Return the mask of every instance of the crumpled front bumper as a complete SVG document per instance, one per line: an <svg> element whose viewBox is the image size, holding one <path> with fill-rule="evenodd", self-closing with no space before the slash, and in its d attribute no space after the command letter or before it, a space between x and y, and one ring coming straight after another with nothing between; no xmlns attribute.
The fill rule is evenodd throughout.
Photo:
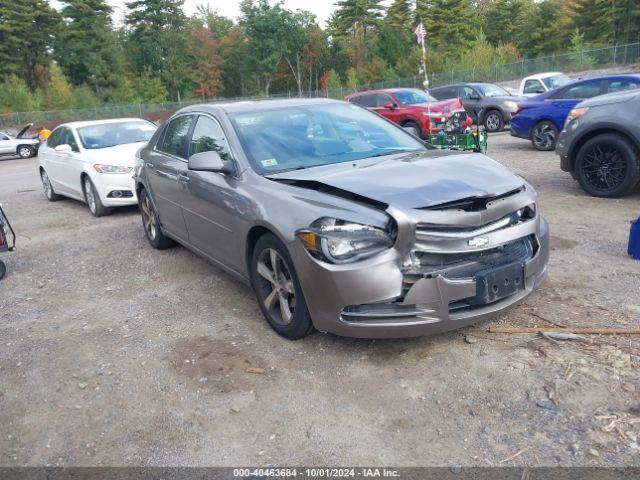
<svg viewBox="0 0 640 480"><path fill-rule="evenodd" d="M506 229L490 234L498 245L528 235L535 239L536 247L534 255L524 263L524 284L522 288L506 298L484 305L474 305L467 308L452 308L455 303L476 295L476 280L472 278L447 278L442 275L420 278L407 290L402 288L407 272L403 266L407 252L399 242L395 248L367 260L345 265L332 265L317 260L310 256L299 241L290 244L290 249L314 325L319 330L344 336L366 338L394 338L429 335L455 329L493 317L500 312L518 303L532 293L546 279L549 254L549 231L547 222L539 215L527 225Z"/></svg>

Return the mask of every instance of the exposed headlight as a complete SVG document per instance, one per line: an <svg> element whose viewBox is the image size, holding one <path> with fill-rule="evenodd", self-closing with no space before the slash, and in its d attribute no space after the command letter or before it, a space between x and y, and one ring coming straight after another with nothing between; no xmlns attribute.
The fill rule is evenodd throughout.
<svg viewBox="0 0 640 480"><path fill-rule="evenodd" d="M514 101L505 101L504 104L505 108L511 113L514 113L518 111L518 104Z"/></svg>
<svg viewBox="0 0 640 480"><path fill-rule="evenodd" d="M96 164L92 166L98 173L113 174L125 174L130 172L134 169L131 167L116 166L110 165Z"/></svg>
<svg viewBox="0 0 640 480"><path fill-rule="evenodd" d="M589 109L588 107L580 107L582 108L578 108L572 109L567 117L565 122L565 126L569 124L573 120L578 118L585 114Z"/></svg>
<svg viewBox="0 0 640 480"><path fill-rule="evenodd" d="M313 222L309 228L298 230L295 234L302 242L311 255L317 258L331 263L340 264L352 262L369 257L390 248L394 242L394 231L333 218L324 217Z"/></svg>

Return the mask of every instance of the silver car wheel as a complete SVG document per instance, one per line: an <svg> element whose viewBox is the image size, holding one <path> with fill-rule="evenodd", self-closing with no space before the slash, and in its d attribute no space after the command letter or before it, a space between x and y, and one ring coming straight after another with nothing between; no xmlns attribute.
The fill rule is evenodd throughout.
<svg viewBox="0 0 640 480"><path fill-rule="evenodd" d="M28 147L23 147L25 146L18 148L18 155L22 158L27 158L31 157L32 153L32 150Z"/></svg>
<svg viewBox="0 0 640 480"><path fill-rule="evenodd" d="M275 322L281 325L289 325L292 321L295 309L295 289L291 274L284 260L276 250L268 248L260 253L256 267L259 276L261 281L260 289L261 299L266 310Z"/></svg>
<svg viewBox="0 0 640 480"><path fill-rule="evenodd" d="M492 131L496 131L499 128L500 124L500 119L498 114L496 113L492 113L487 116L487 117L485 122L488 130Z"/></svg>
<svg viewBox="0 0 640 480"><path fill-rule="evenodd" d="M45 195L49 200L51 200L53 196L53 190L48 176L45 170L41 171L41 180L42 182Z"/></svg>
<svg viewBox="0 0 640 480"><path fill-rule="evenodd" d="M157 234L157 230L156 217L153 211L153 208L149 199L148 195L145 195L142 202L141 207L141 211L143 223L146 232L150 240L153 241L155 240Z"/></svg>
<svg viewBox="0 0 640 480"><path fill-rule="evenodd" d="M85 177L84 181L84 185L85 197L86 201L91 213L96 214L96 200L93 188L91 181L89 177Z"/></svg>
<svg viewBox="0 0 640 480"><path fill-rule="evenodd" d="M549 124L543 124L538 127L534 129L533 136L533 141L536 147L542 150L548 150L552 148L555 144L555 131Z"/></svg>

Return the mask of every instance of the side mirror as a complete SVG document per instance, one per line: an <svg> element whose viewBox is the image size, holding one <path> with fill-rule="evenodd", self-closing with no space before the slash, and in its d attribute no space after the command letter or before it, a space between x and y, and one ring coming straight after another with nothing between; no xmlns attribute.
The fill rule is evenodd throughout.
<svg viewBox="0 0 640 480"><path fill-rule="evenodd" d="M540 87L537 90L536 88L536 93L539 94L545 93L545 92L544 88Z"/></svg>
<svg viewBox="0 0 640 480"><path fill-rule="evenodd" d="M388 109L395 109L397 106L394 102L390 101L383 103L383 108Z"/></svg>
<svg viewBox="0 0 640 480"><path fill-rule="evenodd" d="M226 175L234 173L233 165L229 162L225 162L216 151L207 151L195 154L190 157L188 161L188 169L196 171L207 171L221 173Z"/></svg>
<svg viewBox="0 0 640 480"><path fill-rule="evenodd" d="M73 151L71 146L67 144L62 144L55 147L54 146L54 151L58 153L72 153L72 151Z"/></svg>

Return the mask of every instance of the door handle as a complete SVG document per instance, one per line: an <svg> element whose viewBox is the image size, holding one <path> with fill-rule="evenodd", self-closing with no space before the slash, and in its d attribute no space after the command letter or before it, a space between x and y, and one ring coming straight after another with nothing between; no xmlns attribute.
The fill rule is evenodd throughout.
<svg viewBox="0 0 640 480"><path fill-rule="evenodd" d="M190 180L188 174L184 173L180 173L178 176L178 181L181 183L187 184Z"/></svg>
<svg viewBox="0 0 640 480"><path fill-rule="evenodd" d="M146 167L151 168L151 169L155 168L155 165L154 164L150 162L146 162Z"/></svg>

